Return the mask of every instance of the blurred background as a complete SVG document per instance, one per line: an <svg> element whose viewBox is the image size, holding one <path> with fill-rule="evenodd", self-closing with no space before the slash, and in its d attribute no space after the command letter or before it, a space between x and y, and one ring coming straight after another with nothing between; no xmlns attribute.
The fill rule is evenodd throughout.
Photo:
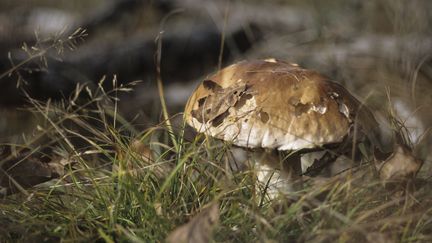
<svg viewBox="0 0 432 243"><path fill-rule="evenodd" d="M121 85L140 80L132 92L120 94L118 108L121 115L141 129L161 121L160 99L157 90L157 57L160 53L160 71L170 115L181 112L188 97L199 81L219 68L239 60L273 57L297 63L305 67L317 70L341 83L371 108L382 125L383 133L391 138L389 119L390 114L397 116L408 128L418 156L430 161L432 110L432 0L376 0L372 1L354 0L241 0L235 1L192 0L1 0L0 8L0 143L15 143L38 126L38 118L22 107L28 106L27 96L44 101L56 101L72 96L77 84L87 84L91 87L96 87L101 79L105 79L104 86L109 90L114 76Z"/></svg>

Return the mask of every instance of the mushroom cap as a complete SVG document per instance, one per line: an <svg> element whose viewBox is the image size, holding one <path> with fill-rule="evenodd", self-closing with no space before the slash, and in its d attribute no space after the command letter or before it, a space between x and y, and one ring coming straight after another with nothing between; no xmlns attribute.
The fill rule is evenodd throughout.
<svg viewBox="0 0 432 243"><path fill-rule="evenodd" d="M283 150L296 150L308 148L317 148L323 145L342 142L356 124L360 125L361 130L375 129L377 124L371 112L366 108L345 89L340 85L314 71L301 68L296 64L273 59L261 60L243 61L227 67L204 80L195 90L187 102L184 115L187 123L199 132L230 142L238 146L253 148L263 148Z"/></svg>

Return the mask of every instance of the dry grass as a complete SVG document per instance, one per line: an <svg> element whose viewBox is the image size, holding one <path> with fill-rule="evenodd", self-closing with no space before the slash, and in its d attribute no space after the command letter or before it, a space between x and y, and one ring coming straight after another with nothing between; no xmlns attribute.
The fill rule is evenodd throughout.
<svg viewBox="0 0 432 243"><path fill-rule="evenodd" d="M220 212L220 224L215 227L214 241L320 241L360 242L393 239L404 242L429 242L432 238L432 205L430 201L431 183L430 178L419 178L403 183L383 185L376 175L373 165L366 164L330 178L306 178L304 189L286 198L281 196L278 200L259 202L265 191L257 191L254 185L255 177L252 171L233 172L225 165L230 154L228 146L208 138L185 141L182 129L175 133L163 123L141 132L136 132L112 109L117 92L128 91L130 87L121 87L111 92L105 92L101 87L92 95L92 101L78 105L80 101L52 104L33 101L34 112L45 118L32 137L56 142L45 144L57 154L68 160L65 172L60 178L2 199L0 206L2 228L0 233L5 242L45 240L80 241L84 242L102 240L109 242L127 241L138 242L162 241L173 229L189 220L206 205L218 201ZM137 148L136 142L129 145L132 140L139 141L146 150L145 154ZM36 139L29 139L23 147L31 147ZM86 92L84 86L76 92Z"/></svg>
<svg viewBox="0 0 432 243"><path fill-rule="evenodd" d="M163 110L164 121L139 132L118 113L117 97L120 93L131 91L135 83L107 91L103 89L102 80L95 90L80 85L67 101L43 102L30 99L34 126L22 136L7 143L15 155L31 156L42 151L51 151L47 156L51 162L62 166L60 177L31 188L17 187L18 193L0 199L0 242L40 241L91 242L162 242L176 228L186 223L202 220L193 217L210 205L218 205L219 224L211 225L213 232L212 239L216 242L398 242L432 242L432 179L430 175L431 161L429 128L425 126L418 141L412 143L412 129L406 125L410 117L419 117L419 124L428 124L432 116L423 112L430 99L427 95L431 86L428 76L419 74L420 67L429 67L420 61L418 50L412 55L393 56L382 62L370 62L370 56L363 53L342 59L326 57L336 49L331 46L342 36L356 31L335 29L332 37L324 25L313 35L322 35L309 42L309 30L275 38L270 35L262 45L268 48L257 48L249 53L248 57L265 57L275 54L303 60L321 68L328 73L334 72L325 64L335 62L339 68L334 73L339 78L354 81L346 84L359 95L367 97L372 108L380 112L379 120L387 125L385 138L392 139L398 137L411 146L425 162L417 178L401 182L382 183L373 164L367 158L362 165L329 178L305 178L303 189L272 201L261 201L267 192L256 190L254 170L232 171L228 165L231 158L230 146L206 137L199 136L190 138L183 124L169 123L171 119L165 106ZM400 35L416 31L424 31L425 26L414 23L425 22L423 11L408 23L402 21L401 13L405 13L400 0L394 6L383 1L365 5L361 19L369 21L362 31L376 28L374 21L384 18L386 25L393 26ZM413 99L411 113L401 119L395 99L407 102ZM377 14L383 7L387 7L387 18ZM30 53L30 58L44 57L42 52ZM14 156L1 157L0 166ZM158 77L158 89L163 92L162 79ZM353 80L346 70L359 74ZM350 51L353 45L337 45ZM326 7L314 2L315 8ZM315 20L324 16L314 16Z"/></svg>

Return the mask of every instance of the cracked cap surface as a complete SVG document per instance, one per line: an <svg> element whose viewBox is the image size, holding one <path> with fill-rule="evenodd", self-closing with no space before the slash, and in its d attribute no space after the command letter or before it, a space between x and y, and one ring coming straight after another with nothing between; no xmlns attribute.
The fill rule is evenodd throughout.
<svg viewBox="0 0 432 243"><path fill-rule="evenodd" d="M253 148L265 148L283 150L297 150L307 148L315 148L326 144L339 143L347 136L355 124L362 131L374 130L378 126L371 112L340 85L329 80L315 71L304 69L295 64L273 59L244 61L229 66L210 76L199 85L188 100L184 114L187 123L199 132L227 141L239 146Z"/></svg>

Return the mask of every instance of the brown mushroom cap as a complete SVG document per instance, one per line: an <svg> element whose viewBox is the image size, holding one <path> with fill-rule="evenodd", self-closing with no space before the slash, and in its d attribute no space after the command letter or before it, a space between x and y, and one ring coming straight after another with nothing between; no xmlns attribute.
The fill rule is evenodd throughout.
<svg viewBox="0 0 432 243"><path fill-rule="evenodd" d="M238 146L253 148L266 148L282 150L294 150L319 147L326 144L341 142L350 132L354 124L361 124L362 130L374 129L377 125L373 115L366 109L361 108L361 103L339 84L330 81L325 77L314 71L304 69L295 64L273 59L264 60L244 61L237 63L223 69L202 82L196 89L189 99L185 109L185 118L187 123L198 131L223 140L229 141Z"/></svg>

